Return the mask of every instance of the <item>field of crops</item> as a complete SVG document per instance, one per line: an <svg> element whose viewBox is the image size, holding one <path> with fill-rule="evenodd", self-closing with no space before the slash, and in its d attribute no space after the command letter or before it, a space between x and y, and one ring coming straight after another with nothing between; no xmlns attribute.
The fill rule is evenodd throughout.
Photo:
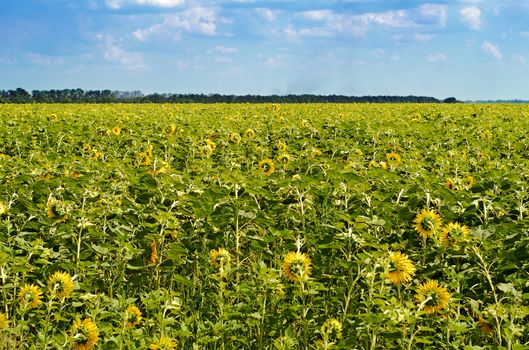
<svg viewBox="0 0 529 350"><path fill-rule="evenodd" d="M529 107L511 105L218 105L0 105L0 349L469 349L529 349Z"/></svg>

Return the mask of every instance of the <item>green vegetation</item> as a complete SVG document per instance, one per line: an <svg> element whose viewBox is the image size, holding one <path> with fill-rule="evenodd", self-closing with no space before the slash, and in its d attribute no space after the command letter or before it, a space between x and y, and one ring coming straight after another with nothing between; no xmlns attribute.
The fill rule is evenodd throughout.
<svg viewBox="0 0 529 350"><path fill-rule="evenodd" d="M528 234L529 172L529 113L523 105L361 105L329 104L277 105L196 104L178 105L27 105L0 105L0 284L0 349L419 349L529 349L529 238Z"/></svg>

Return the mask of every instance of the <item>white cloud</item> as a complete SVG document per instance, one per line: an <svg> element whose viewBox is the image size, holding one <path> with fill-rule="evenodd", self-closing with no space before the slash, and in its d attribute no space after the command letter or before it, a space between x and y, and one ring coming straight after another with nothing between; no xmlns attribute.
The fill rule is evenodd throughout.
<svg viewBox="0 0 529 350"><path fill-rule="evenodd" d="M414 35L415 40L421 42L427 42L432 40L434 36L435 35L427 34L418 33Z"/></svg>
<svg viewBox="0 0 529 350"><path fill-rule="evenodd" d="M482 23L481 14L482 14L480 9L474 6L469 6L461 9L459 13L462 17L463 21L473 30L480 30L482 25Z"/></svg>
<svg viewBox="0 0 529 350"><path fill-rule="evenodd" d="M441 52L436 52L438 53L430 54L426 58L428 62L435 64L443 63L447 63L448 62L448 58L447 55Z"/></svg>
<svg viewBox="0 0 529 350"><path fill-rule="evenodd" d="M390 61L395 62L399 62L401 60L400 56L396 54L392 54L389 58Z"/></svg>
<svg viewBox="0 0 529 350"><path fill-rule="evenodd" d="M309 20L318 21L328 21L333 19L334 15L332 11L328 10L313 10L309 11L305 11L300 14L305 18Z"/></svg>
<svg viewBox="0 0 529 350"><path fill-rule="evenodd" d="M234 54L238 52L238 50L237 48L227 47L220 45L221 46L217 46L209 50L208 49L208 53L212 53L229 54Z"/></svg>
<svg viewBox="0 0 529 350"><path fill-rule="evenodd" d="M447 16L447 10L445 5L433 4L427 3L420 6L419 9L420 15L424 18L437 20L439 26L444 27L446 26L448 14Z"/></svg>
<svg viewBox="0 0 529 350"><path fill-rule="evenodd" d="M270 9L266 8L258 8L254 10L265 19L270 22L274 21L276 19L276 15L274 11Z"/></svg>
<svg viewBox="0 0 529 350"><path fill-rule="evenodd" d="M519 64L524 65L527 63L526 58L524 55L518 54L514 54L512 57L512 58L514 62Z"/></svg>
<svg viewBox="0 0 529 350"><path fill-rule="evenodd" d="M215 10L211 8L200 7L196 7L178 13L173 15L166 15L164 20L162 23L156 24L146 29L139 29L133 32L133 36L140 41L147 41L150 37L160 35L169 35L178 40L182 32L195 33L211 36L216 35L216 23L217 19Z"/></svg>
<svg viewBox="0 0 529 350"><path fill-rule="evenodd" d="M123 7L132 6L147 6L156 7L169 8L179 6L183 4L186 0L107 0L106 3L107 6L113 9L119 9Z"/></svg>
<svg viewBox="0 0 529 350"><path fill-rule="evenodd" d="M487 41L484 41L482 45L482 50L488 54L499 60L501 60L503 57L501 51L498 46L491 43Z"/></svg>
<svg viewBox="0 0 529 350"><path fill-rule="evenodd" d="M114 38L110 35L98 35L95 37L100 40L104 41L103 50L103 54L105 59L109 61L117 62L121 65L128 70L137 72L148 71L149 67L145 65L143 56L139 53L127 51L118 43L115 42Z"/></svg>
<svg viewBox="0 0 529 350"><path fill-rule="evenodd" d="M47 65L60 64L64 63L64 59L61 57L50 56L46 55L34 54L28 54L28 58L29 58L31 62L37 65L43 65L43 66Z"/></svg>
<svg viewBox="0 0 529 350"><path fill-rule="evenodd" d="M270 57L266 57L265 60L265 65L267 68L274 69L285 69L289 67L291 59L291 55L287 53L280 53L278 54Z"/></svg>

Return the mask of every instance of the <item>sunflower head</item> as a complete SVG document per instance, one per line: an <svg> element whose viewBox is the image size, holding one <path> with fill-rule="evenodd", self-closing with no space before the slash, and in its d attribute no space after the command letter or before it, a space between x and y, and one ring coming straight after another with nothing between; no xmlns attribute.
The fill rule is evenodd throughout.
<svg viewBox="0 0 529 350"><path fill-rule="evenodd" d="M471 175L464 177L462 180L462 185L465 190L470 190L475 184L475 180Z"/></svg>
<svg viewBox="0 0 529 350"><path fill-rule="evenodd" d="M6 314L0 312L0 330L5 329L9 327L9 322L7 317Z"/></svg>
<svg viewBox="0 0 529 350"><path fill-rule="evenodd" d="M459 243L464 242L470 235L470 230L466 225L462 225L456 222L451 222L444 227L441 232L439 238L442 245L447 248L450 247L457 248Z"/></svg>
<svg viewBox="0 0 529 350"><path fill-rule="evenodd" d="M442 309L446 309L450 300L450 294L445 287L439 284L437 280L427 280L417 288L415 297L417 302L424 306L424 312L428 314L435 313Z"/></svg>
<svg viewBox="0 0 529 350"><path fill-rule="evenodd" d="M254 129L249 128L245 130L243 135L244 135L245 138L249 140L253 140L255 138L256 134L256 133Z"/></svg>
<svg viewBox="0 0 529 350"><path fill-rule="evenodd" d="M149 348L151 350L172 350L176 349L176 342L172 339L166 336L161 336L159 340L158 341L151 344Z"/></svg>
<svg viewBox="0 0 529 350"><path fill-rule="evenodd" d="M25 284L20 290L18 294L18 298L23 307L29 309L38 307L42 302L42 291L37 285L33 284L29 285L30 284Z"/></svg>
<svg viewBox="0 0 529 350"><path fill-rule="evenodd" d="M393 284L397 286L401 284L406 282L410 282L415 274L416 269L412 262L407 255L399 252L390 252L389 257L390 263L390 267L386 274L386 278Z"/></svg>
<svg viewBox="0 0 529 350"><path fill-rule="evenodd" d="M200 156L203 158L209 158L213 153L213 148L208 144L204 145L202 145L199 150Z"/></svg>
<svg viewBox="0 0 529 350"><path fill-rule="evenodd" d="M117 126L112 129L112 133L115 135L120 135L120 134L122 130L119 126Z"/></svg>
<svg viewBox="0 0 529 350"><path fill-rule="evenodd" d="M5 203L6 202L0 201L0 216L2 216L6 214L9 210L9 206Z"/></svg>
<svg viewBox="0 0 529 350"><path fill-rule="evenodd" d="M386 159L387 163L392 169L396 169L401 162L401 158L399 154L394 152L393 152L386 154Z"/></svg>
<svg viewBox="0 0 529 350"><path fill-rule="evenodd" d="M129 305L126 310L125 312L126 324L128 327L133 327L139 325L142 319L142 314L138 307L134 305Z"/></svg>
<svg viewBox="0 0 529 350"><path fill-rule="evenodd" d="M447 178L444 183L445 188L450 189L448 190L453 190L455 188L455 184L453 179L449 178Z"/></svg>
<svg viewBox="0 0 529 350"><path fill-rule="evenodd" d="M82 321L79 319L75 320L71 330L71 335L73 343L73 350L92 350L99 339L99 331L96 323L89 318L87 318Z"/></svg>
<svg viewBox="0 0 529 350"><path fill-rule="evenodd" d="M277 159L278 163L284 168L287 168L291 161L291 157L289 154L285 153L282 153Z"/></svg>
<svg viewBox="0 0 529 350"><path fill-rule="evenodd" d="M338 340L342 338L342 327L343 329L341 322L336 319L332 318L330 319L329 319L321 326L320 331L324 338L330 340L330 341L334 341Z"/></svg>
<svg viewBox="0 0 529 350"><path fill-rule="evenodd" d="M275 166L273 160L272 160L268 158L267 159L261 160L258 165L259 169L264 175L268 176L275 172Z"/></svg>
<svg viewBox="0 0 529 350"><path fill-rule="evenodd" d="M229 141L235 144L239 144L241 141L241 135L240 137L239 133L232 133L230 134L229 135Z"/></svg>
<svg viewBox="0 0 529 350"><path fill-rule="evenodd" d="M225 266L229 264L231 260L231 257L230 252L223 248L219 248L216 250L212 250L210 253L210 260L212 265L217 268Z"/></svg>
<svg viewBox="0 0 529 350"><path fill-rule="evenodd" d="M286 256L283 262L282 269L284 276L288 279L293 282L301 282L307 280L310 276L312 269L311 260L308 256L303 253L297 252L289 252Z"/></svg>
<svg viewBox="0 0 529 350"><path fill-rule="evenodd" d="M48 287L51 294L63 299L69 297L72 291L73 291L74 285L72 281L72 277L66 272L56 272L50 276L48 280Z"/></svg>
<svg viewBox="0 0 529 350"><path fill-rule="evenodd" d="M429 237L433 237L436 232L440 229L441 225L441 217L435 212L431 210L427 209L423 209L416 217L414 221L415 225L415 230L419 233L421 237L425 238Z"/></svg>

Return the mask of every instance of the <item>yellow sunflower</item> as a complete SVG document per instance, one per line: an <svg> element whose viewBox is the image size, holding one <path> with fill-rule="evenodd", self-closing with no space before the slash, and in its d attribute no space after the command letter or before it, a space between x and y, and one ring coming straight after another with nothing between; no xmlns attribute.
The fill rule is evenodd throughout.
<svg viewBox="0 0 529 350"><path fill-rule="evenodd" d="M71 332L73 340L73 350L92 350L99 339L99 331L96 323L89 318L87 318L82 321L79 319L75 320L72 327Z"/></svg>
<svg viewBox="0 0 529 350"><path fill-rule="evenodd" d="M30 284L25 284L20 290L18 294L18 298L23 307L29 309L38 307L42 302L42 291L37 285L33 284L29 285Z"/></svg>
<svg viewBox="0 0 529 350"><path fill-rule="evenodd" d="M217 250L212 250L210 253L210 258L211 264L215 267L219 267L224 266L230 263L231 259L231 255L230 254L226 249L222 248L218 248Z"/></svg>
<svg viewBox="0 0 529 350"><path fill-rule="evenodd" d="M455 188L455 184L453 179L449 178L447 178L444 183L445 188L446 188L450 190L454 189Z"/></svg>
<svg viewBox="0 0 529 350"><path fill-rule="evenodd" d="M246 129L243 135L244 135L244 137L250 140L253 140L255 138L256 134L255 130L254 130L250 128L248 129Z"/></svg>
<svg viewBox="0 0 529 350"><path fill-rule="evenodd" d="M332 341L337 340L342 338L342 327L343 329L341 322L336 319L332 318L330 319L329 319L324 323L320 329L320 331L324 338L326 338L332 340Z"/></svg>
<svg viewBox="0 0 529 350"><path fill-rule="evenodd" d="M56 272L50 276L48 280L48 287L52 295L55 295L63 299L69 297L74 287L73 283L72 278L68 273L64 272Z"/></svg>
<svg viewBox="0 0 529 350"><path fill-rule="evenodd" d="M231 133L229 136L229 141L233 143L238 144L241 142L241 136L237 133Z"/></svg>
<svg viewBox="0 0 529 350"><path fill-rule="evenodd" d="M446 309L450 300L451 296L447 289L439 284L437 280L428 280L422 284L417 288L415 297L418 303L420 304L424 303L424 311L429 314L434 313L442 309Z"/></svg>
<svg viewBox="0 0 529 350"><path fill-rule="evenodd" d="M272 160L268 158L267 159L261 160L258 165L259 167L259 169L263 174L268 176L275 172L275 166L273 160Z"/></svg>
<svg viewBox="0 0 529 350"><path fill-rule="evenodd" d="M419 233L421 237L425 238L429 237L433 237L437 230L439 230L442 224L441 222L441 218L438 214L431 210L427 209L423 209L416 217L414 221L415 225L415 230Z"/></svg>
<svg viewBox="0 0 529 350"><path fill-rule="evenodd" d="M172 350L176 349L176 342L170 338L166 336L161 336L158 342L153 343L149 346L150 350Z"/></svg>
<svg viewBox="0 0 529 350"><path fill-rule="evenodd" d="M5 329L9 327L9 322L7 316L3 313L0 312L0 330Z"/></svg>
<svg viewBox="0 0 529 350"><path fill-rule="evenodd" d="M283 168L287 168L291 161L291 157L289 154L285 153L278 156L277 161L281 164Z"/></svg>
<svg viewBox="0 0 529 350"><path fill-rule="evenodd" d="M462 180L464 189L469 190L475 185L475 179L471 176L470 175L465 177Z"/></svg>
<svg viewBox="0 0 529 350"><path fill-rule="evenodd" d="M201 157L204 158L209 158L213 153L213 148L208 144L201 146L199 152Z"/></svg>
<svg viewBox="0 0 529 350"><path fill-rule="evenodd" d="M397 286L405 282L410 282L415 274L416 269L412 262L407 255L399 252L390 252L389 257L391 265L390 270L386 274L386 278L393 284Z"/></svg>
<svg viewBox="0 0 529 350"><path fill-rule="evenodd" d="M140 323L142 319L142 314L138 307L134 305L129 305L126 310L125 315L126 313L126 323L128 327L132 327L140 324Z"/></svg>
<svg viewBox="0 0 529 350"><path fill-rule="evenodd" d="M122 129L119 127L117 126L112 129L112 133L115 135L120 135Z"/></svg>
<svg viewBox="0 0 529 350"><path fill-rule="evenodd" d="M0 202L0 216L2 216L8 212L9 208L9 206L4 202Z"/></svg>
<svg viewBox="0 0 529 350"><path fill-rule="evenodd" d="M282 267L282 271L286 278L293 282L300 282L305 280L309 278L312 270L311 263L311 259L303 253L295 252L289 252L285 258Z"/></svg>
<svg viewBox="0 0 529 350"><path fill-rule="evenodd" d="M215 142L208 138L205 141L206 145L210 147L213 151L216 149L216 145Z"/></svg>
<svg viewBox="0 0 529 350"><path fill-rule="evenodd" d="M439 237L441 244L445 247L457 247L458 243L466 239L470 234L470 230L466 225L462 225L456 222L451 222L444 227L441 232Z"/></svg>
<svg viewBox="0 0 529 350"><path fill-rule="evenodd" d="M157 252L157 244L155 240L153 240L150 245L151 253L149 259L149 264L154 265L158 262L158 257L159 259Z"/></svg>
<svg viewBox="0 0 529 350"><path fill-rule="evenodd" d="M386 157L387 163L392 169L396 169L401 162L401 158L400 155L394 152L393 152L386 154Z"/></svg>

